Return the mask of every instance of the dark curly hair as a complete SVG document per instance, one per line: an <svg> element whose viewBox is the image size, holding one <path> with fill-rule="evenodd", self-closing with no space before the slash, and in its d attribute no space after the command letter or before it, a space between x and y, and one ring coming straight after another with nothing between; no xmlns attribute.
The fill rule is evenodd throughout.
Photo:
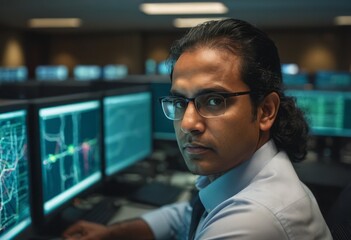
<svg viewBox="0 0 351 240"><path fill-rule="evenodd" d="M257 112L257 107L269 93L274 92L278 93L280 97L280 105L276 119L271 129L270 134L279 150L283 150L287 153L291 160L296 162L303 160L307 152L308 125L301 110L297 107L294 99L285 95L283 90L280 60L277 49L273 41L263 32L259 29L244 21L235 19L227 19L223 20L206 22L190 29L184 37L174 43L171 48L170 55L168 60L171 68L171 81L172 79L174 65L183 52L206 46L207 47L229 51L241 58L241 75L242 79L249 87L253 93L251 95L251 101L254 107L253 117L256 118Z"/></svg>

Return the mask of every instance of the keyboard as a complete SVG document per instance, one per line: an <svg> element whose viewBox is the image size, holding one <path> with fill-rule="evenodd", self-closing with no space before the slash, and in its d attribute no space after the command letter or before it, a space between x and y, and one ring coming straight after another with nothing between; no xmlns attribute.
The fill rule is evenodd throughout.
<svg viewBox="0 0 351 240"><path fill-rule="evenodd" d="M116 213L119 207L114 204L114 200L115 199L106 197L97 203L90 209L84 213L81 217L82 220L84 220L96 223L104 224L104 225L108 223Z"/></svg>
<svg viewBox="0 0 351 240"><path fill-rule="evenodd" d="M62 220L64 224L68 226L80 220L84 220L96 223L107 224L117 212L120 206L115 205L115 199L111 197L102 197L97 200L92 201L84 200L84 203L76 206L72 206L66 209L62 213Z"/></svg>
<svg viewBox="0 0 351 240"><path fill-rule="evenodd" d="M183 188L165 183L154 181L155 182L148 183L139 188L128 197L129 200L135 202L147 204L155 206L161 206L172 203L177 201L180 195L184 190Z"/></svg>

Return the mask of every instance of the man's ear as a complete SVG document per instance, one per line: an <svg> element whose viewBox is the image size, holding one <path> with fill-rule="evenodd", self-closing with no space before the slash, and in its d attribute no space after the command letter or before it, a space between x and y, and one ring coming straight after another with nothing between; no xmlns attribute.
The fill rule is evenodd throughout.
<svg viewBox="0 0 351 240"><path fill-rule="evenodd" d="M280 103L280 98L277 92L272 92L266 96L261 104L260 103L259 110L259 116L258 114L259 120L258 118L261 131L269 131L273 124L276 118L278 111Z"/></svg>

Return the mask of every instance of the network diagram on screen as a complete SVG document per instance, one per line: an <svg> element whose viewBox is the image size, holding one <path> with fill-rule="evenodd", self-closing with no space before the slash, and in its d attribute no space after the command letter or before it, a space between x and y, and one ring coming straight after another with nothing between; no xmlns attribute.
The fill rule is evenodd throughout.
<svg viewBox="0 0 351 240"><path fill-rule="evenodd" d="M80 103L41 109L39 113L40 117L41 151L42 160L43 195L45 204L43 210L47 213L59 206L61 201L64 201L71 196L75 195L85 187L94 182L101 177L100 167L99 128L100 123L99 114L98 101L92 101L90 102Z"/></svg>
<svg viewBox="0 0 351 240"><path fill-rule="evenodd" d="M27 152L27 145L26 112L23 110L2 114L0 114L0 182L0 238L4 237L4 238L12 236L11 232L19 231L30 223L29 189L28 165Z"/></svg>

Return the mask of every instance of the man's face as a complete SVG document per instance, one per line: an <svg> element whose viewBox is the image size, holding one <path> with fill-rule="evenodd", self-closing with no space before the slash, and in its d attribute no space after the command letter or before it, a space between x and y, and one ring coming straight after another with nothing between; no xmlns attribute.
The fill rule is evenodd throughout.
<svg viewBox="0 0 351 240"><path fill-rule="evenodd" d="M187 166L191 172L201 175L214 175L223 173L236 166L242 162L249 159L257 149L259 145L260 134L259 123L253 119L253 111L249 95L238 96L227 98L227 103L226 112L222 115L212 118L205 118L200 115L195 108L193 101L189 103L185 112L182 120L175 120L174 125L179 147ZM183 53L175 64L174 68L171 92L176 95L192 98L197 96L201 92L209 90L215 92L235 92L250 91L248 87L241 79L239 70L240 66L240 58L232 53L228 53L222 50L208 48L204 47Z"/></svg>

